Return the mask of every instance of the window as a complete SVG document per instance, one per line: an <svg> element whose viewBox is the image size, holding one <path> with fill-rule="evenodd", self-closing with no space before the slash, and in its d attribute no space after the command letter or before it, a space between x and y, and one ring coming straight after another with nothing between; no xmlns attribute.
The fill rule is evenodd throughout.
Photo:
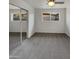
<svg viewBox="0 0 79 59"><path fill-rule="evenodd" d="M11 17L12 17L12 21L20 21L20 15L17 13L13 13ZM21 14L22 20L23 21L29 20L28 19L28 14L24 13L26 14Z"/></svg>
<svg viewBox="0 0 79 59"><path fill-rule="evenodd" d="M50 13L47 12L46 13L42 13L43 22L44 21L58 21L59 19L59 13L52 13L48 12Z"/></svg>
<svg viewBox="0 0 79 59"><path fill-rule="evenodd" d="M57 21L59 20L59 14L58 13L56 14L51 14L51 20L54 21L52 20Z"/></svg>
<svg viewBox="0 0 79 59"><path fill-rule="evenodd" d="M49 21L50 19L50 13L43 13L43 20L45 21Z"/></svg>
<svg viewBox="0 0 79 59"><path fill-rule="evenodd" d="M20 18L19 14L13 14L13 20L15 21L20 20Z"/></svg>
<svg viewBox="0 0 79 59"><path fill-rule="evenodd" d="M28 20L28 17L27 16L29 15L25 14L21 14L22 18L22 21Z"/></svg>

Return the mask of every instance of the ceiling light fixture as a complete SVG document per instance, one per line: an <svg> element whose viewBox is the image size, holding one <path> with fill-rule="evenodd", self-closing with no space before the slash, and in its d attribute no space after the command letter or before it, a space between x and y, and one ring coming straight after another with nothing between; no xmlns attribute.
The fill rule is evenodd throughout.
<svg viewBox="0 0 79 59"><path fill-rule="evenodd" d="M54 0L48 0L48 6L52 7L52 6L56 5L55 4Z"/></svg>

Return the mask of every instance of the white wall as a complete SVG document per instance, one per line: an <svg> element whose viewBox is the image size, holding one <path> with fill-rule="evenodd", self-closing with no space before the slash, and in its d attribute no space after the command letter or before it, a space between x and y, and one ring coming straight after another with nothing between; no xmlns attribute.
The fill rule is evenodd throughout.
<svg viewBox="0 0 79 59"><path fill-rule="evenodd" d="M14 6L10 4L9 5L9 9L21 9L18 7Z"/></svg>
<svg viewBox="0 0 79 59"><path fill-rule="evenodd" d="M20 28L21 29L20 27L21 25L19 21L15 22L17 21L12 21L14 22L10 22L9 25L9 32L21 32ZM25 21L26 22L21 22L23 23L22 26L22 32L27 32L27 22Z"/></svg>
<svg viewBox="0 0 79 59"><path fill-rule="evenodd" d="M29 39L31 36L34 32L34 27L33 29L34 25L34 8L32 7L26 2L22 0L10 0L10 4L13 4L20 7L25 9L28 10L29 14L28 25L28 33L27 34Z"/></svg>
<svg viewBox="0 0 79 59"><path fill-rule="evenodd" d="M32 12L29 16L29 22L28 20L29 24L28 23L29 27L28 26L30 36L28 37L30 37L35 33L34 29L35 31L34 25L35 21L34 23L34 14Z"/></svg>
<svg viewBox="0 0 79 59"><path fill-rule="evenodd" d="M66 23L65 32L69 37L70 35L70 1L68 0L66 0Z"/></svg>
<svg viewBox="0 0 79 59"><path fill-rule="evenodd" d="M35 28L36 30L34 31L38 32L51 33L65 33L65 16L66 12L65 14L65 8L55 8L53 9L48 9L50 10L46 9L35 9L35 26L36 24ZM42 18L41 13L44 12L51 12L49 11L54 12L59 12L60 13L60 17L59 21L47 22L42 22Z"/></svg>

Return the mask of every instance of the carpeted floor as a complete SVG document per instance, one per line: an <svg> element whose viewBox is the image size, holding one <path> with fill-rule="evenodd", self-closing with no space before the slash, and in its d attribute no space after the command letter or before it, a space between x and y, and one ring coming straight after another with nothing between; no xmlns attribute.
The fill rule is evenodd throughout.
<svg viewBox="0 0 79 59"><path fill-rule="evenodd" d="M12 54L10 55L10 59L70 59L70 39L64 34L43 34L39 33L38 35L38 33L34 35L29 39L24 40L22 44L15 49L14 49Z"/></svg>
<svg viewBox="0 0 79 59"><path fill-rule="evenodd" d="M20 37L20 33L19 33L11 32L13 33L9 33L9 54L11 54L13 50L17 47L21 45ZM25 40L26 38L26 33L22 33L22 37L23 35L22 39Z"/></svg>

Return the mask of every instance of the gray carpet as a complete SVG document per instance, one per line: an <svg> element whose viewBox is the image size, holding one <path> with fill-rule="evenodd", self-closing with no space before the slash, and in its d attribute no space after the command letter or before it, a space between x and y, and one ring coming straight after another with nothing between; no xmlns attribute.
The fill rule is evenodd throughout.
<svg viewBox="0 0 79 59"><path fill-rule="evenodd" d="M10 31L9 36L9 54L12 54L12 51L16 48L21 45L20 37L20 33L18 32L19 33L13 32L11 33ZM22 37L23 35L22 39L25 40L26 38L26 33L22 33Z"/></svg>
<svg viewBox="0 0 79 59"><path fill-rule="evenodd" d="M14 49L12 54L10 55L10 59L70 59L70 40L67 36L63 34L59 35L60 34L56 35L58 34L36 34L34 35L29 39L24 40L22 44L15 49Z"/></svg>

